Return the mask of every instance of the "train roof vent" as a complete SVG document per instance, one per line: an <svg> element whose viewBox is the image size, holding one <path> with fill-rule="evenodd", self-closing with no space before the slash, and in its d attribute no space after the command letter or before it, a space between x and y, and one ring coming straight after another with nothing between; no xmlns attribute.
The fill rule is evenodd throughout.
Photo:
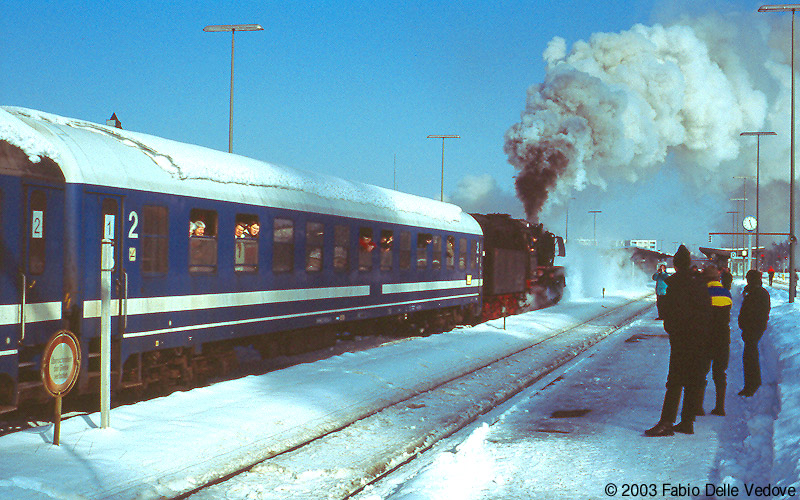
<svg viewBox="0 0 800 500"><path fill-rule="evenodd" d="M120 129L122 129L121 123L117 117L115 112L113 112L111 117L107 120L106 121L106 125Z"/></svg>

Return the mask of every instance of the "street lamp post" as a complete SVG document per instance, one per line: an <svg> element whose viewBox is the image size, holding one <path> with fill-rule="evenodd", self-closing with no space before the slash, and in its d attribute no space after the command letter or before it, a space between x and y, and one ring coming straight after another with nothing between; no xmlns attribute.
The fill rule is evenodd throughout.
<svg viewBox="0 0 800 500"><path fill-rule="evenodd" d="M734 227L734 234L735 232L734 241L734 245L735 247L738 242L738 232L736 231L736 227ZM746 203L746 198L733 198L729 201L733 201ZM744 205L742 213L743 212L742 218L743 220L746 215L744 213ZM737 210L736 215L738 221L738 202L737 204ZM742 236L742 246L744 246L744 240Z"/></svg>
<svg viewBox="0 0 800 500"><path fill-rule="evenodd" d="M759 249L759 237L761 222L759 211L759 200L760 178L760 137L766 135L778 135L773 131L760 131L756 132L742 132L740 136L757 136L757 154L756 197L756 219L758 223L755 230L756 242L756 249Z"/></svg>
<svg viewBox="0 0 800 500"><path fill-rule="evenodd" d="M794 61L794 34L795 12L800 9L800 4L786 4L784 5L764 5L759 8L757 12L786 12L791 11L792 15L791 28L791 93L790 116L791 131L790 144L790 196L789 219L790 224L789 235L789 302L794 302L796 290L795 265L795 255L796 243L794 219L794 189L795 167L795 84Z"/></svg>
<svg viewBox="0 0 800 500"><path fill-rule="evenodd" d="M595 210L587 212L593 214L594 232L593 238L594 240L594 246L597 246L596 229L596 220L597 214L602 213L602 211L596 210Z"/></svg>
<svg viewBox="0 0 800 500"><path fill-rule="evenodd" d="M238 24L236 25L210 25L203 28L203 32L231 32L231 73L230 96L229 127L229 145L228 152L232 153L232 134L233 112L233 99L234 77L234 36L236 31L258 31L263 30L263 26L256 24Z"/></svg>
<svg viewBox="0 0 800 500"><path fill-rule="evenodd" d="M442 152L441 175L441 194L440 201L443 201L443 194L444 172L444 145L445 139L458 139L461 137L458 135L428 135L427 138L438 138L442 139Z"/></svg>
<svg viewBox="0 0 800 500"><path fill-rule="evenodd" d="M736 216L738 215L738 211L728 211L727 213L732 215L732 232L731 230L732 238L732 249L736 249Z"/></svg>
<svg viewBox="0 0 800 500"><path fill-rule="evenodd" d="M568 244L568 228L569 208L569 204L570 200L574 200L575 198L576 197L572 197L568 198L566 203L565 218L565 231L564 242Z"/></svg>

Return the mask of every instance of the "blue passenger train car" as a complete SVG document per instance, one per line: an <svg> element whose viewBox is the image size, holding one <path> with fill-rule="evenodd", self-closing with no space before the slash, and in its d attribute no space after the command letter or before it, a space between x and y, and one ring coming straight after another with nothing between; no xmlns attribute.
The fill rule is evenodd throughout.
<svg viewBox="0 0 800 500"><path fill-rule="evenodd" d="M444 328L480 311L482 296L482 231L476 220L453 205L313 173L307 173L209 149L26 109L0 107L0 380L0 412L44 397L39 373L43 346L56 331L67 328L80 339L83 361L76 389L95 392L99 380L101 240L113 241L112 304L112 386L116 389L188 384L225 371L234 361L234 346L250 344L266 355L299 351L327 341L340 332L377 325L415 326L420 329Z"/></svg>

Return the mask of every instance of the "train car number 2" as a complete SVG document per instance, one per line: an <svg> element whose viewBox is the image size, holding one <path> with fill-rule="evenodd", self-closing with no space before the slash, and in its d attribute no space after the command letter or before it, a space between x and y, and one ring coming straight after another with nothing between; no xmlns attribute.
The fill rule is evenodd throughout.
<svg viewBox="0 0 800 500"><path fill-rule="evenodd" d="M131 239L138 239L138 234L136 231L139 223L138 219L138 215L136 211L131 211L128 218L131 223L131 225L128 236Z"/></svg>

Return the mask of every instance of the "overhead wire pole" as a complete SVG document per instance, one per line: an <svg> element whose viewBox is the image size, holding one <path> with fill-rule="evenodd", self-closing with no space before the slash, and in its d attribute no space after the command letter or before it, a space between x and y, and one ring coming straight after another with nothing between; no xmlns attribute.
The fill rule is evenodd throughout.
<svg viewBox="0 0 800 500"><path fill-rule="evenodd" d="M728 211L727 213L732 215L732 230L730 234L732 235L732 249L735 249L736 245L736 235L735 231L736 223L736 216L738 215L738 211Z"/></svg>
<svg viewBox="0 0 800 500"><path fill-rule="evenodd" d="M460 135L428 135L427 138L442 138L442 153L441 176L441 190L440 201L443 201L443 194L444 172L444 147L445 139L460 139Z"/></svg>
<svg viewBox="0 0 800 500"><path fill-rule="evenodd" d="M589 211L587 212L593 214L593 219L594 219L593 223L594 229L593 228L594 233L593 236L594 242L594 246L597 246L596 231L596 218L598 213L602 213L602 211L596 210L592 210L594 211Z"/></svg>
<svg viewBox="0 0 800 500"><path fill-rule="evenodd" d="M232 154L232 138L233 116L233 100L234 78L234 37L236 31L260 31L264 28L258 24L237 24L235 25L210 25L203 28L203 32L231 32L231 60L230 93L229 122L229 145L228 152Z"/></svg>
<svg viewBox="0 0 800 500"><path fill-rule="evenodd" d="M794 302L797 280L795 276L795 253L797 240L795 235L794 212L795 149L795 83L794 60L794 36L795 12L800 9L800 4L786 4L782 5L764 5L759 8L758 12L792 12L791 31L791 39L790 43L791 47L791 88L790 121L791 128L790 147L790 195L789 220L790 224L789 235L789 303Z"/></svg>
<svg viewBox="0 0 800 500"><path fill-rule="evenodd" d="M778 135L773 131L756 131L752 132L742 132L740 136L757 136L757 163L756 186L756 219L758 223L755 230L756 240L756 249L759 249L759 239L761 223L759 209L760 170L760 140L761 136L770 135Z"/></svg>
<svg viewBox="0 0 800 500"><path fill-rule="evenodd" d="M746 198L733 198L729 200L732 201L736 201L737 203L736 220L734 224L736 225L738 222L738 214L739 216L738 207L738 202L742 201L740 202L746 203ZM735 237L734 241L734 245L735 247L738 242L737 237ZM742 220L747 216L744 213L744 205L743 207L743 211ZM743 237L742 239L742 246L744 246Z"/></svg>

